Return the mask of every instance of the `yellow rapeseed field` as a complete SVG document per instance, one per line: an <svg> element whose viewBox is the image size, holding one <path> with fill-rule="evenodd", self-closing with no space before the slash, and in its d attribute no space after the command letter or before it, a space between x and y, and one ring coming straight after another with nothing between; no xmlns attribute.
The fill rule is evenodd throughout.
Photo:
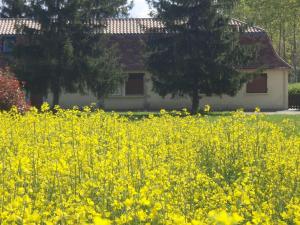
<svg viewBox="0 0 300 225"><path fill-rule="evenodd" d="M215 120L204 116L189 116L186 111L170 114L162 111L160 117L152 116L142 120L135 120L112 113L98 111L92 112L88 107L83 110L60 110L55 114L47 110L48 106L44 104L42 114L33 109L23 116L13 111L0 113L0 224L37 224L42 225L61 224L94 224L98 225L119 224L183 224L196 225L205 224L228 225L239 224L252 225L266 225L270 224L287 225L300 224L300 164L300 137L292 123L285 121L279 124L266 122L263 115L246 115L241 112Z"/></svg>

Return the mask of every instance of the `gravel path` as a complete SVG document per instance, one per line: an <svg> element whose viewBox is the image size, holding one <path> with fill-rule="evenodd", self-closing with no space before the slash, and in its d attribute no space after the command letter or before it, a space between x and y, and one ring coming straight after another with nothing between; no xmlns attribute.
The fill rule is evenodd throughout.
<svg viewBox="0 0 300 225"><path fill-rule="evenodd" d="M264 114L271 115L299 115L300 117L300 110L297 110L292 109L288 110L281 111L267 112L263 112Z"/></svg>

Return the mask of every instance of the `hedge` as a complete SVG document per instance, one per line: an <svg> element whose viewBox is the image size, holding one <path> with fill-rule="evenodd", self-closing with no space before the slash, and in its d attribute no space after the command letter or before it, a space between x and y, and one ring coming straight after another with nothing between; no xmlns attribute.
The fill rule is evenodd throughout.
<svg viewBox="0 0 300 225"><path fill-rule="evenodd" d="M300 109L300 83L294 83L289 85L289 108L291 108Z"/></svg>

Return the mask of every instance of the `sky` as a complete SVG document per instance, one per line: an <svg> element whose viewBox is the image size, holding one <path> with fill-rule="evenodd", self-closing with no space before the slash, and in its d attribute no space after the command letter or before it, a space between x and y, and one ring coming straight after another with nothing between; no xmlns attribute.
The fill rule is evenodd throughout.
<svg viewBox="0 0 300 225"><path fill-rule="evenodd" d="M131 17L142 18L149 17L149 9L148 5L145 0L134 0L134 6L131 12Z"/></svg>

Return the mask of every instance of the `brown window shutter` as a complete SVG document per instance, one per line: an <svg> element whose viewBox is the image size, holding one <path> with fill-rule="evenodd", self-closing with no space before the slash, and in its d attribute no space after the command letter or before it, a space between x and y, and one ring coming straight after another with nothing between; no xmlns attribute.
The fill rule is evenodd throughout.
<svg viewBox="0 0 300 225"><path fill-rule="evenodd" d="M140 73L138 74L129 74L128 80L127 80L125 88L126 95L144 95L144 74L140 74Z"/></svg>
<svg viewBox="0 0 300 225"><path fill-rule="evenodd" d="M247 83L247 93L267 93L268 91L268 87L267 82L268 84L268 78L267 74L260 74L262 75L258 76L251 81Z"/></svg>

